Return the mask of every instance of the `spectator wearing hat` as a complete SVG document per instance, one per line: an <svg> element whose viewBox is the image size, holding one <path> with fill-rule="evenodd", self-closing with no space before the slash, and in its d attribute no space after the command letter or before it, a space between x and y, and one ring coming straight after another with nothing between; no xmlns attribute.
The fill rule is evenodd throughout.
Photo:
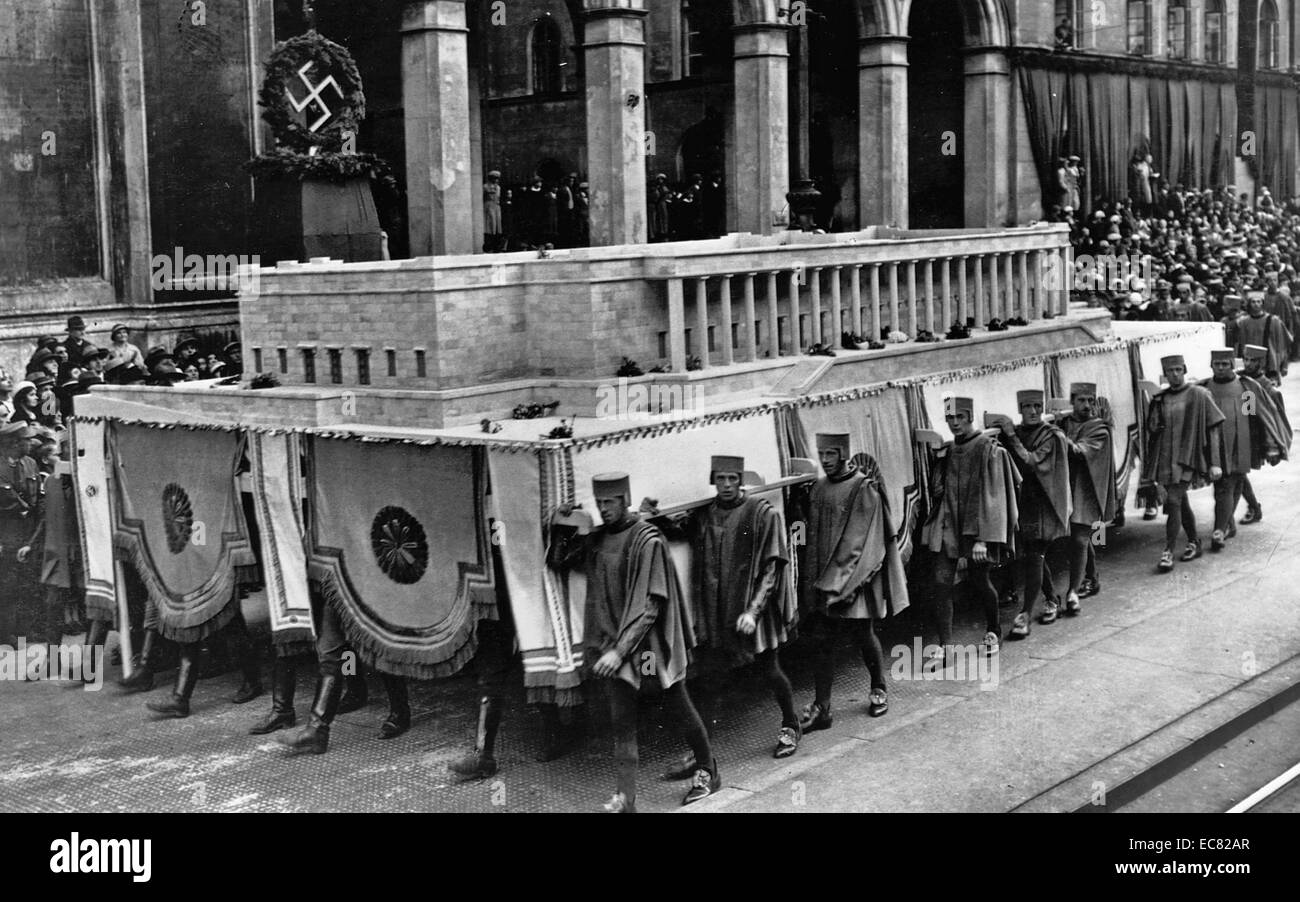
<svg viewBox="0 0 1300 902"><path fill-rule="evenodd" d="M112 385L129 385L143 383L148 377L148 373L141 367L128 363L121 363L107 370L105 374L105 383Z"/></svg>
<svg viewBox="0 0 1300 902"><path fill-rule="evenodd" d="M37 422L38 407L37 394L37 388L31 380L22 380L14 388L12 405L13 409L9 421L25 424L33 424Z"/></svg>
<svg viewBox="0 0 1300 902"><path fill-rule="evenodd" d="M37 360L38 356L44 357L42 352L53 352L54 348L59 342L56 336L41 336L37 341L37 347L28 361L24 372L32 372L41 368Z"/></svg>
<svg viewBox="0 0 1300 902"><path fill-rule="evenodd" d="M85 350L90 344L84 337L85 327L84 321L80 316L74 315L67 319L67 337L63 343L68 355L68 362L75 367L83 365Z"/></svg>
<svg viewBox="0 0 1300 902"><path fill-rule="evenodd" d="M651 214L651 242L669 241L670 233L670 213L669 208L672 201L673 193L667 181L667 176L663 173L658 173L649 191L649 198Z"/></svg>
<svg viewBox="0 0 1300 902"><path fill-rule="evenodd" d="M105 363L110 351L106 348L99 348L88 344L83 350L83 358L82 375L89 373L97 377L100 383L104 382Z"/></svg>
<svg viewBox="0 0 1300 902"><path fill-rule="evenodd" d="M182 335L180 340L173 349L176 365L181 371L188 365L197 363L198 347L198 341L195 337L188 335Z"/></svg>
<svg viewBox="0 0 1300 902"><path fill-rule="evenodd" d="M129 341L130 328L124 324L115 324L111 331L111 343L108 349L109 354L105 362L105 369L111 370L120 365L127 364L146 370L144 356L140 349Z"/></svg>
<svg viewBox="0 0 1300 902"><path fill-rule="evenodd" d="M585 247L590 245L589 183L585 181L580 181L575 192L575 217L577 233L575 244L580 247Z"/></svg>
<svg viewBox="0 0 1300 902"><path fill-rule="evenodd" d="M63 423L57 396L55 392L56 381L53 376L43 373L28 373L28 379L35 387L35 423L56 430L62 428Z"/></svg>
<svg viewBox="0 0 1300 902"><path fill-rule="evenodd" d="M500 183L501 173L495 169L487 172L483 187L484 219L484 252L489 253L499 252L505 250L505 240L501 202L502 187Z"/></svg>
<svg viewBox="0 0 1300 902"><path fill-rule="evenodd" d="M42 372L52 377L57 376L59 369L59 359L52 348L40 348L33 356L28 366L28 373Z"/></svg>
<svg viewBox="0 0 1300 902"><path fill-rule="evenodd" d="M224 375L228 377L241 375L243 371L242 360L242 344L238 341L234 341L227 344L223 349L223 353L227 362Z"/></svg>
<svg viewBox="0 0 1300 902"><path fill-rule="evenodd" d="M146 384L150 385L169 386L185 379L177 368L174 356L164 347L158 346L151 349L146 359L146 369L149 375Z"/></svg>

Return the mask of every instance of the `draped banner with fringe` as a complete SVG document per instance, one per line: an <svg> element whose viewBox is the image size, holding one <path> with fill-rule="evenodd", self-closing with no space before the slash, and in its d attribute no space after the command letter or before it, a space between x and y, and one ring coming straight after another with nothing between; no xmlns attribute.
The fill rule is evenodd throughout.
<svg viewBox="0 0 1300 902"><path fill-rule="evenodd" d="M350 644L367 664L385 673L420 679L443 677L458 671L474 654L477 619L496 619L496 603L485 498L487 476L484 448L371 443L320 437L310 440L309 498L312 502L308 552L309 574L338 613Z"/></svg>
<svg viewBox="0 0 1300 902"><path fill-rule="evenodd" d="M249 433L248 438L248 455L250 463L254 502L261 546L261 557L272 639L278 653L285 656L308 651L314 647L315 634L312 618L304 541L304 523L301 505L302 486L300 436L288 433Z"/></svg>
<svg viewBox="0 0 1300 902"><path fill-rule="evenodd" d="M500 543L503 571L524 668L524 680L529 702L572 706L581 703L583 606L585 592L565 590L565 577L545 567L546 542L551 512L572 495L572 470L570 449L545 450L529 454L489 451L488 461L493 489L491 496L492 515L504 540ZM574 583L582 579L581 574L571 574Z"/></svg>
<svg viewBox="0 0 1300 902"><path fill-rule="evenodd" d="M117 615L113 553L113 532L106 423L102 421L91 423L74 421L71 430L73 472L79 511L77 516L84 567L85 601L88 618L111 622Z"/></svg>
<svg viewBox="0 0 1300 902"><path fill-rule="evenodd" d="M114 424L109 432L110 452L116 488L114 515L114 543L132 562L156 611L158 632L170 640L185 643L199 642L228 623L238 611L239 587L258 581L256 562L237 489L236 474L243 450L243 436L238 433L208 433L183 429L152 429Z"/></svg>

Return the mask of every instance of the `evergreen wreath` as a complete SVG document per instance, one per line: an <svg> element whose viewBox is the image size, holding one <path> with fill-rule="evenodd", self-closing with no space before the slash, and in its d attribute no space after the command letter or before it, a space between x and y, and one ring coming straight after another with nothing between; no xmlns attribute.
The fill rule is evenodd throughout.
<svg viewBox="0 0 1300 902"><path fill-rule="evenodd" d="M265 77L258 95L264 121L271 127L280 145L305 154L314 147L324 151L339 152L346 133L357 134L359 124L365 117L365 101L360 73L353 58L347 49L313 30L277 44L265 66ZM315 64L307 73L316 85L331 75L342 93L341 99L330 89L328 95L322 93L333 115L330 121L319 131L313 132L296 120L296 113L290 100L290 92L306 92L297 72L307 63Z"/></svg>

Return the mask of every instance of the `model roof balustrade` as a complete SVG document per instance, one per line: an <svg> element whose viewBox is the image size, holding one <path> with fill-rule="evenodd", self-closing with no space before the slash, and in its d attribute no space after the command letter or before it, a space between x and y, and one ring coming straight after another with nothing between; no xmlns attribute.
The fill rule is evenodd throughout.
<svg viewBox="0 0 1300 902"><path fill-rule="evenodd" d="M922 330L942 335L954 320L977 324L1021 315L1026 321L1067 313L1068 234L1062 225L1006 230L909 231L874 228L857 233L740 235L704 241L504 254L423 258L391 262L285 264L259 271L258 291L241 299L242 337L246 348L369 348L375 357L391 348L397 361L396 374L374 373L375 387L446 390L534 377L592 378L614 374L624 357L681 374L691 368L729 367L799 356L815 344L838 346L842 331L878 339L885 326L913 337ZM277 374L284 384L305 382L300 355L291 355L289 372ZM415 349L425 350L427 371L417 374ZM357 383L347 362L342 385Z"/></svg>

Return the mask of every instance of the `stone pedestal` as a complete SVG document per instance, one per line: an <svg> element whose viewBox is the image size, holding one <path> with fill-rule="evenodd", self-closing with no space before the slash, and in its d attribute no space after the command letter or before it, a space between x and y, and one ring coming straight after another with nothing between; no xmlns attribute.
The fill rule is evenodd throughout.
<svg viewBox="0 0 1300 902"><path fill-rule="evenodd" d="M587 162L590 185L591 246L646 243L647 239L647 196L645 158L644 0L587 0L584 46L586 84Z"/></svg>
<svg viewBox="0 0 1300 902"><path fill-rule="evenodd" d="M402 68L410 256L471 254L483 239L475 234L473 211L480 198L474 197L471 158L466 12L463 0L419 0L404 5L402 25Z"/></svg>
<svg viewBox="0 0 1300 902"><path fill-rule="evenodd" d="M784 195L789 185L788 27L780 24L754 24L735 28L734 64L735 116L732 149L727 185L734 198L734 231L767 234L786 227Z"/></svg>
<svg viewBox="0 0 1300 902"><path fill-rule="evenodd" d="M978 48L967 53L964 61L965 83L964 156L965 227L1001 226L1008 221L1010 134L1012 83L1009 63L1003 51Z"/></svg>
<svg viewBox="0 0 1300 902"><path fill-rule="evenodd" d="M908 224L908 141L907 38L891 37L862 40L859 51L859 227L863 228L873 225L892 225L905 229Z"/></svg>

